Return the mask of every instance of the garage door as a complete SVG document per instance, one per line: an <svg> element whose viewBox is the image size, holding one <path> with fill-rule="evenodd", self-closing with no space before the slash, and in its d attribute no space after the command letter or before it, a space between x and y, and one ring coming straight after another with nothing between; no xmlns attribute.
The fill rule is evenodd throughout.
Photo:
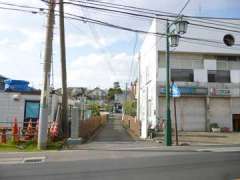
<svg viewBox="0 0 240 180"><path fill-rule="evenodd" d="M205 99L203 98L182 97L176 99L177 117L178 128L179 130L188 131L205 131ZM161 97L160 100L160 119L162 119L166 118L165 115L165 105L166 107L165 101L166 103L165 98ZM174 129L174 109L173 102L171 102L171 112L172 126Z"/></svg>
<svg viewBox="0 0 240 180"><path fill-rule="evenodd" d="M209 111L210 123L219 123L217 124L221 127L227 127L231 128L231 122L230 105L230 98L210 98L210 107Z"/></svg>
<svg viewBox="0 0 240 180"><path fill-rule="evenodd" d="M205 115L206 117L205 110L205 99L203 98L182 98L180 103L181 107L180 111L181 111L180 120L182 127L183 130L186 131L204 131L205 129Z"/></svg>

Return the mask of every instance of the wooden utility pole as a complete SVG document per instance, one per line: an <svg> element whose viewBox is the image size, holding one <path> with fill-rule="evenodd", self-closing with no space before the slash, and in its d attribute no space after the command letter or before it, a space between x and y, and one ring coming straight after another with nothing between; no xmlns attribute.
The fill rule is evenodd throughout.
<svg viewBox="0 0 240 180"><path fill-rule="evenodd" d="M53 33L54 25L54 6L55 8L54 0L50 0L49 2L48 19L47 25L46 40L44 60L43 75L43 82L41 92L40 112L39 124L38 141L38 149L45 149L47 145L47 141L48 121L48 99L49 95L50 75L51 68L52 50Z"/></svg>
<svg viewBox="0 0 240 180"><path fill-rule="evenodd" d="M61 115L62 121L61 125L64 137L68 137L69 136L69 132L68 113L68 105L67 86L67 81L66 62L66 55L65 40L65 36L64 17L64 9L63 0L59 0L59 13L60 39L61 58L61 63L62 81L62 111Z"/></svg>

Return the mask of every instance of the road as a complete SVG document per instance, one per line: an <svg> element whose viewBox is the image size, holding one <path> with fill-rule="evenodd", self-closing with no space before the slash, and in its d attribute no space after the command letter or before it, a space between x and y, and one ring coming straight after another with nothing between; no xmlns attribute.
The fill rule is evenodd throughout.
<svg viewBox="0 0 240 180"><path fill-rule="evenodd" d="M173 180L177 180L181 179L186 180L209 180L207 179L216 180L229 180L240 176L240 153L189 153L185 154L179 153L166 153L162 152L157 155L138 158L133 157L123 158L94 159L88 160L67 161L55 162L51 162L28 164L0 165L0 179L5 180L79 180L81 179L86 180L135 180L133 179L142 180L150 179ZM152 152L144 152L148 154Z"/></svg>
<svg viewBox="0 0 240 180"><path fill-rule="evenodd" d="M163 180L186 180L190 179L199 180L231 180L240 177L240 152L198 152L190 151L186 149L182 151L168 151L168 149L153 143L148 143L141 141L136 141L132 140L121 126L117 118L111 120L99 134L95 138L93 142L77 147L78 150L42 153L29 153L23 156L46 156L46 161L39 163L22 163L21 161L10 164L0 164L0 180L82 180L140 180L160 179ZM9 154L5 156L12 156L20 157L24 154ZM4 156L0 154L0 161Z"/></svg>

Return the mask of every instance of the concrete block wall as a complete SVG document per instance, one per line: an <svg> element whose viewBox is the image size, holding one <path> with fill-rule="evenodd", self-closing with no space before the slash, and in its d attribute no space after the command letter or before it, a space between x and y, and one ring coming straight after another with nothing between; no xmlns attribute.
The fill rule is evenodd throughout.
<svg viewBox="0 0 240 180"><path fill-rule="evenodd" d="M13 96L19 93L13 93L1 92L0 94L0 126L9 126L9 123L1 123L2 122L12 122L13 118L16 117L19 123L22 123L24 119L24 115L25 101L28 100L40 100L40 95L29 95L19 94L19 100L14 100Z"/></svg>

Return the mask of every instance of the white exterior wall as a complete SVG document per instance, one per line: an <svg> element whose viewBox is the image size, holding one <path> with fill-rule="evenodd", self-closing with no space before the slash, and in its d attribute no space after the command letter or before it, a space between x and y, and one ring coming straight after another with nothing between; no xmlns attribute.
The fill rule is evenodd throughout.
<svg viewBox="0 0 240 180"><path fill-rule="evenodd" d="M216 123L220 126L218 127L227 127L231 129L232 129L232 120L231 107L231 103L230 98L210 98L209 115L210 124L212 123Z"/></svg>
<svg viewBox="0 0 240 180"><path fill-rule="evenodd" d="M176 112L177 118L178 130L183 131L205 131L206 123L206 118L205 120L206 113L205 104L205 100L204 98L196 97L182 97L180 98L176 98ZM164 121L165 111L165 101L166 101L164 97L160 97L160 119ZM172 128L174 128L174 122L175 122L173 99L171 102L171 112Z"/></svg>
<svg viewBox="0 0 240 180"><path fill-rule="evenodd" d="M204 68L207 70L217 70L216 60L214 59L204 59Z"/></svg>
<svg viewBox="0 0 240 180"><path fill-rule="evenodd" d="M0 94L0 122L7 122L12 122L13 118L16 117L19 123L22 123L24 119L24 115L25 101L28 100L36 100L40 101L40 95L28 95L16 93L9 93L3 92L1 93ZM13 99L13 96L17 94L19 94L19 100L17 101ZM0 126L11 126L7 123L6 124L0 123L0 124Z"/></svg>
<svg viewBox="0 0 240 180"><path fill-rule="evenodd" d="M152 35L146 35L144 42L140 51L140 119L142 126L141 137L143 138L147 138L147 130L149 126L155 127L154 126L156 125L158 117L158 94L157 83L158 71L158 67L157 48L156 50L157 43L157 39ZM153 23L149 31L155 32L157 31L156 26L156 21L153 21Z"/></svg>
<svg viewBox="0 0 240 180"><path fill-rule="evenodd" d="M240 83L240 70L232 70L230 71L231 81L233 83Z"/></svg>
<svg viewBox="0 0 240 180"><path fill-rule="evenodd" d="M160 92L157 87L164 84L166 77L166 68L158 66L160 61L155 59L165 59L164 53L166 50L166 39L164 38L147 35L141 50L141 66L140 71L141 75L140 110L140 119L143 125L142 128L142 137L146 137L147 121L152 122L157 122L158 117L162 120L164 113L164 106L165 102L164 98L157 98ZM203 67L197 68L192 67L194 74L194 83L188 82L184 82L184 84L189 85L199 83L203 85L208 85L210 84L214 86L219 83L208 83L208 77L207 70L217 70L217 62L213 55L225 56L240 55L239 50L234 46L230 48L223 44L215 46L210 43L201 43L198 41L195 43L185 39L180 39L179 46L175 48L170 57L170 61L174 59L178 61L182 58L184 60L186 56L190 61L195 59L195 56L202 56L203 63ZM210 101L211 110L216 112L210 114L211 117L210 122L218 122L220 126L232 127L232 117L233 111L238 113L237 108L238 100L232 100L231 103L224 101L230 106L224 109L218 105L218 101L223 107L224 105L223 101L213 99L211 103ZM230 32L219 31L214 29L198 28L189 25L188 31L185 36L216 41L222 41L223 37ZM204 98L198 102L193 103L201 108L200 113L202 117L198 118L199 127L198 130L203 130L203 122L205 123L206 118L204 114L207 113L202 109L206 107ZM149 32L154 32L165 33L166 21L154 20ZM179 114L180 124L185 124L181 122L183 114L187 115L186 107L192 103L189 101L194 101L194 98L184 102L184 97L176 101L179 106L185 106L185 110L176 110ZM236 84L234 84L236 92L239 94L238 82L240 84L240 70L230 70L231 74L231 82ZM157 110L155 116L154 113L147 114L149 109L147 103L150 99L153 103L150 111ZM235 38L235 43L240 45L240 35L237 33L231 33ZM148 86L144 86L148 81L146 78L146 70L151 75L147 76L152 80L157 79L153 82L151 81ZM229 83L222 83L221 87L223 87L233 85ZM184 129L184 125L180 125L178 129ZM185 128L185 129L194 130L194 127ZM194 115L188 116L194 120ZM205 55L210 55L209 57L205 58ZM197 107L191 110L197 110ZM216 113L220 111L220 115ZM223 100L224 98L218 98Z"/></svg>
<svg viewBox="0 0 240 180"><path fill-rule="evenodd" d="M205 69L194 69L194 82L199 82L206 83L208 80L207 70Z"/></svg>
<svg viewBox="0 0 240 180"><path fill-rule="evenodd" d="M181 37L178 47L174 48L174 52L188 52L195 53L216 54L226 54L239 55L239 51L237 47L235 46L231 47L227 47L227 46L223 44L221 45L215 43L215 44L189 40L183 39ZM192 26L194 25L189 24L188 28L187 33L182 36L184 36L196 38L201 39L211 40L215 41L222 42L223 36L230 33L227 31L223 31L219 30L200 27ZM157 24L159 31L159 33L165 33L166 31L166 21L164 20L159 20L158 19ZM161 38L159 41L158 51L165 51L166 47L166 42L165 38ZM231 32L231 33L235 38L235 44L239 44L240 42L240 34L238 33ZM240 21L233 21L231 22L235 23L239 23ZM202 25L206 25L206 22L205 24ZM197 23L200 24L202 23Z"/></svg>

